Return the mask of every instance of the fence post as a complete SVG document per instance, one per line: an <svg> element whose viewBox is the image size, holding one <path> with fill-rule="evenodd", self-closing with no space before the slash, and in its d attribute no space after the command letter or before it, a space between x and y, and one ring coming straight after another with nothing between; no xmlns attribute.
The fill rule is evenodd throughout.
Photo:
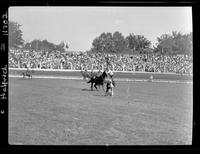
<svg viewBox="0 0 200 154"><path fill-rule="evenodd" d="M81 63L80 66L81 70L83 70L83 65Z"/></svg>
<svg viewBox="0 0 200 154"><path fill-rule="evenodd" d="M166 73L166 64L164 62L164 73Z"/></svg>
<svg viewBox="0 0 200 154"><path fill-rule="evenodd" d="M18 68L20 68L20 61L18 61Z"/></svg>
<svg viewBox="0 0 200 154"><path fill-rule="evenodd" d="M63 69L63 65L62 61L60 65L61 69Z"/></svg>
<svg viewBox="0 0 200 154"><path fill-rule="evenodd" d="M72 67L72 63L70 62L69 61L71 70L74 69Z"/></svg>
<svg viewBox="0 0 200 154"><path fill-rule="evenodd" d="M145 72L145 69L146 65L144 63L143 65L143 72Z"/></svg>
<svg viewBox="0 0 200 154"><path fill-rule="evenodd" d="M133 63L133 70L135 73L135 65Z"/></svg>

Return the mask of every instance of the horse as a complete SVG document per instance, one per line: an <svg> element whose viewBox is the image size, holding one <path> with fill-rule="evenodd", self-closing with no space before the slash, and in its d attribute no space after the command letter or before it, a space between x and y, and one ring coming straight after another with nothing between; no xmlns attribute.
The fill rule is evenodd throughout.
<svg viewBox="0 0 200 154"><path fill-rule="evenodd" d="M101 85L103 89L105 92L104 88L103 84L104 86L104 81L107 76L107 73L104 71L100 76L96 76L96 75L91 77L89 81L86 83L91 83L91 89L93 92L93 85L94 83L94 88L95 86L96 90L98 90L97 88L97 84L99 87L99 89Z"/></svg>
<svg viewBox="0 0 200 154"><path fill-rule="evenodd" d="M26 76L30 78L28 79L32 78L32 75L28 72L23 72L22 74L24 79Z"/></svg>
<svg viewBox="0 0 200 154"><path fill-rule="evenodd" d="M29 79L32 78L32 75L28 69L27 71L22 73L24 79L26 76L29 77ZM33 70L32 73L34 72Z"/></svg>

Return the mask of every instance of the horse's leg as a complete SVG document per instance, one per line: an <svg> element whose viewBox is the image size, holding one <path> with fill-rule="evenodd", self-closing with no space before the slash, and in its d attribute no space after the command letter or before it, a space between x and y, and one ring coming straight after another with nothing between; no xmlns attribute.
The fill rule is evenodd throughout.
<svg viewBox="0 0 200 154"><path fill-rule="evenodd" d="M100 90L100 86L102 85L98 84L98 87L96 84L96 89Z"/></svg>
<svg viewBox="0 0 200 154"><path fill-rule="evenodd" d="M91 91L93 91L93 82L91 82Z"/></svg>
<svg viewBox="0 0 200 154"><path fill-rule="evenodd" d="M104 91L106 96L107 96L108 92L108 86L106 84L106 91Z"/></svg>
<svg viewBox="0 0 200 154"><path fill-rule="evenodd" d="M102 84L102 88L105 93L104 84Z"/></svg>
<svg viewBox="0 0 200 154"><path fill-rule="evenodd" d="M96 83L95 82L94 86L96 89L97 90L98 90L97 87Z"/></svg>
<svg viewBox="0 0 200 154"><path fill-rule="evenodd" d="M108 91L103 91L105 92L105 96L109 95L108 94Z"/></svg>

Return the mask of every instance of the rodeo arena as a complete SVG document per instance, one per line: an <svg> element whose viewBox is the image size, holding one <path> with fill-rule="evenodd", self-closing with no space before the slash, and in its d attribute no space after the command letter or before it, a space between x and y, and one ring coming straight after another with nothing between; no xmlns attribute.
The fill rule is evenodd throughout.
<svg viewBox="0 0 200 154"><path fill-rule="evenodd" d="M32 51L19 49L10 49L9 54L9 122L9 144L20 145L187 145L192 143L192 121L193 103L192 98L193 76L193 55L168 55L146 54L117 54L99 53L77 52L65 53L57 51L53 52Z"/></svg>

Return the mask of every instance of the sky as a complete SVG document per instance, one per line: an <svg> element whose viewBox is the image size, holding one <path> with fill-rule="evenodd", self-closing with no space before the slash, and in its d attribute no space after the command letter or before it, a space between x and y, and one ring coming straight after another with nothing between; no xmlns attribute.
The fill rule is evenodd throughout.
<svg viewBox="0 0 200 154"><path fill-rule="evenodd" d="M159 37L163 34L170 34L174 31L182 32L180 33L185 34L192 32L192 7L99 7L55 7L29 7L10 7L8 11L9 16L9 20L16 22L23 26L20 27L23 33L23 38L25 42L29 42L35 39L46 40L53 43L58 44L63 41L69 43L69 50L78 51L84 51L89 50L92 46L92 41L102 33L105 32L109 32L113 33L117 31L121 32L124 37L128 36L130 33L134 33L136 35L142 35L152 42L153 46L157 41L157 37Z"/></svg>

